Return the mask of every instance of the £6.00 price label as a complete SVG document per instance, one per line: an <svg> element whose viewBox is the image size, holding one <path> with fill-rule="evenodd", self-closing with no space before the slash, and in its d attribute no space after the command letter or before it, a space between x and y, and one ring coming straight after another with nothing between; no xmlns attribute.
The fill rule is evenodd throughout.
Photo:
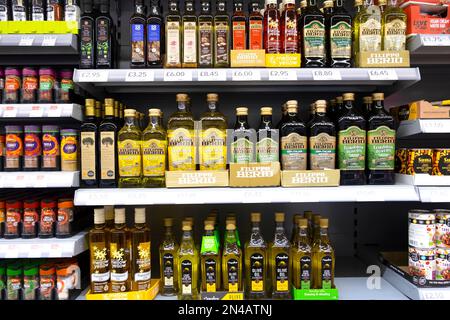
<svg viewBox="0 0 450 320"><path fill-rule="evenodd" d="M391 69L369 69L368 71L369 79L372 80L398 80L398 76L395 70Z"/></svg>
<svg viewBox="0 0 450 320"><path fill-rule="evenodd" d="M238 70L233 70L232 75L232 81L260 81L261 79L261 74L259 70L241 69L236 69Z"/></svg>
<svg viewBox="0 0 450 320"><path fill-rule="evenodd" d="M198 80L201 81L212 81L210 82L219 81L226 81L227 79L227 71L225 70L201 70L199 71L198 72Z"/></svg>
<svg viewBox="0 0 450 320"><path fill-rule="evenodd" d="M318 81L331 81L342 80L342 77L340 71L336 70L328 69L330 70L316 70L312 71L313 76L313 80Z"/></svg>
<svg viewBox="0 0 450 320"><path fill-rule="evenodd" d="M270 70L269 73L269 80L272 81L296 81L297 79L297 71L295 70Z"/></svg>
<svg viewBox="0 0 450 320"><path fill-rule="evenodd" d="M190 70L165 70L164 73L164 81L169 82L188 82L192 81L192 71Z"/></svg>
<svg viewBox="0 0 450 320"><path fill-rule="evenodd" d="M155 72L146 70L144 71L139 71L131 70L126 73L125 81L128 82L150 82L154 81L154 73Z"/></svg>
<svg viewBox="0 0 450 320"><path fill-rule="evenodd" d="M34 42L34 38L32 37L24 36L23 38L22 36L19 42L19 46L32 46Z"/></svg>
<svg viewBox="0 0 450 320"><path fill-rule="evenodd" d="M91 70L87 71L80 71L79 74L79 82L107 82L109 74L108 71L96 70Z"/></svg>

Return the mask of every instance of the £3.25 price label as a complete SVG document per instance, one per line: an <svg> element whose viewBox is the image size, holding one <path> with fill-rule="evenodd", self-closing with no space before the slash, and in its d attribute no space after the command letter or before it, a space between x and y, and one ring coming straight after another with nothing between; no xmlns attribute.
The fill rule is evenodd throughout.
<svg viewBox="0 0 450 320"><path fill-rule="evenodd" d="M153 82L154 80L154 72L145 70L146 71L129 70L131 71L127 71L125 79L125 82Z"/></svg>
<svg viewBox="0 0 450 320"><path fill-rule="evenodd" d="M80 71L79 74L79 82L107 82L108 80L109 73L108 71L96 70L90 70L88 71Z"/></svg>
<svg viewBox="0 0 450 320"><path fill-rule="evenodd" d="M339 70L328 69L326 70L316 70L312 71L313 76L313 80L318 81L333 81L342 80L342 78L341 74Z"/></svg>
<svg viewBox="0 0 450 320"><path fill-rule="evenodd" d="M277 69L273 70L269 70L269 80L272 81L296 81L297 79L297 71L295 70L288 70Z"/></svg>
<svg viewBox="0 0 450 320"><path fill-rule="evenodd" d="M210 82L219 81L226 81L227 79L227 71L225 70L202 70L198 71L198 81L212 81Z"/></svg>
<svg viewBox="0 0 450 320"><path fill-rule="evenodd" d="M164 81L169 82L188 82L192 81L192 71L190 70L165 70L164 73Z"/></svg>
<svg viewBox="0 0 450 320"><path fill-rule="evenodd" d="M390 80L398 80L398 76L395 70L393 69L369 69L368 72L370 81L371 80L383 80L381 81Z"/></svg>
<svg viewBox="0 0 450 320"><path fill-rule="evenodd" d="M232 81L260 81L261 79L261 74L259 70L243 69L236 69L238 70L233 70L232 77Z"/></svg>

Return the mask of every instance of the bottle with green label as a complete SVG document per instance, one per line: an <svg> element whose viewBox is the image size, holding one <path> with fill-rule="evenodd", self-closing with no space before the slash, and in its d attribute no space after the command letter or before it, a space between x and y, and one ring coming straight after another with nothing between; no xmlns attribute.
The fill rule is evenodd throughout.
<svg viewBox="0 0 450 320"><path fill-rule="evenodd" d="M331 245L328 235L328 219L320 219L319 232L319 236L316 242L314 243L312 251L313 281L313 289L330 289L334 288L334 281L335 259L334 249Z"/></svg>
<svg viewBox="0 0 450 320"><path fill-rule="evenodd" d="M395 175L394 171L395 159L396 131L393 117L386 112L384 108L384 93L375 93L373 96L373 105L368 118L367 145L367 157L368 179L368 184L375 185L386 185L395 183Z"/></svg>
<svg viewBox="0 0 450 320"><path fill-rule="evenodd" d="M279 161L279 132L274 126L272 120L272 107L262 107L261 110L261 120L257 135L258 139L257 146L257 162L262 163L271 163Z"/></svg>
<svg viewBox="0 0 450 320"><path fill-rule="evenodd" d="M346 93L343 95L344 105L344 109L337 121L338 133L338 161L341 174L340 185L362 185L366 183L365 171L366 165L366 121L354 105L355 98L353 93Z"/></svg>
<svg viewBox="0 0 450 320"><path fill-rule="evenodd" d="M291 249L291 255L293 270L292 269L293 278L293 286L297 289L311 289L312 281L312 258L310 241L308 233L308 219L299 218L296 222L297 226L296 231L297 232L295 240Z"/></svg>
<svg viewBox="0 0 450 320"><path fill-rule="evenodd" d="M248 108L244 107L240 107L236 109L237 118L233 133L230 154L229 163L247 164L255 161L255 148L256 134L255 130L250 128L248 121Z"/></svg>
<svg viewBox="0 0 450 320"><path fill-rule="evenodd" d="M352 65L352 17L348 13L344 7L344 0L336 0L336 5L332 14L327 17L327 42L328 46L327 50L329 67L336 68L350 68Z"/></svg>
<svg viewBox="0 0 450 320"><path fill-rule="evenodd" d="M326 63L326 40L325 19L324 15L317 6L317 0L308 0L308 5L304 13L302 13L300 21L300 29L302 33L302 42L303 46L302 51L302 67L325 67Z"/></svg>
<svg viewBox="0 0 450 320"><path fill-rule="evenodd" d="M221 259L219 247L218 243L218 239L215 234L214 229L214 220L205 220L205 224L204 228L205 232L202 238L201 251L201 276L202 292L215 292L220 291L221 287Z"/></svg>
<svg viewBox="0 0 450 320"><path fill-rule="evenodd" d="M242 251L239 244L236 227L236 221L227 217L226 225L226 229L222 259L223 285L225 291L231 292L235 292L242 291L243 286L242 275L243 277L242 258Z"/></svg>
<svg viewBox="0 0 450 320"><path fill-rule="evenodd" d="M198 251L194 242L192 229L193 225L192 221L184 220L182 223L182 229L183 233L180 246L178 250L178 286L179 284L178 297L179 300L196 300L198 296L198 267L199 263L198 258Z"/></svg>

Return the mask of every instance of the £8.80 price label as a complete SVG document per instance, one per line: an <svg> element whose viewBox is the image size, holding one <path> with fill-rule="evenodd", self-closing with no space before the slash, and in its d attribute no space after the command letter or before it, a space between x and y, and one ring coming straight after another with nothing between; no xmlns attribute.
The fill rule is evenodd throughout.
<svg viewBox="0 0 450 320"><path fill-rule="evenodd" d="M281 69L277 70L270 70L269 73L269 80L272 81L296 81L297 79L297 71L295 70L284 70Z"/></svg>
<svg viewBox="0 0 450 320"><path fill-rule="evenodd" d="M79 76L79 82L107 82L108 80L108 75L109 75L108 71L96 70L91 70L87 71L80 71Z"/></svg>
<svg viewBox="0 0 450 320"><path fill-rule="evenodd" d="M128 82L150 82L154 81L154 73L155 72L146 70L144 71L139 71L131 70L126 73L126 76L125 81Z"/></svg>
<svg viewBox="0 0 450 320"><path fill-rule="evenodd" d="M342 78L341 74L339 70L327 69L329 70L316 70L312 71L313 76L313 80L318 81L331 81L342 80Z"/></svg>
<svg viewBox="0 0 450 320"><path fill-rule="evenodd" d="M219 81L226 81L227 79L227 71L225 70L201 70L199 71L198 72L198 80L201 81L212 81L210 82Z"/></svg>
<svg viewBox="0 0 450 320"><path fill-rule="evenodd" d="M390 80L398 80L398 77L396 71L392 69L369 69L368 72L370 81L371 80L383 80L381 81Z"/></svg>
<svg viewBox="0 0 450 320"><path fill-rule="evenodd" d="M164 81L169 82L188 82L192 81L192 71L190 70L165 70L164 73Z"/></svg>
<svg viewBox="0 0 450 320"><path fill-rule="evenodd" d="M243 69L236 69L238 70L233 70L232 77L232 81L260 81L261 79L261 74L259 70Z"/></svg>

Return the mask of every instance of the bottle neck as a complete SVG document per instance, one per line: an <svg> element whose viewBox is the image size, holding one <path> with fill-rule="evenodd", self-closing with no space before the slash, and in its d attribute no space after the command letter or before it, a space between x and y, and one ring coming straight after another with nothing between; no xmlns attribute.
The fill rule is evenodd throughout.
<svg viewBox="0 0 450 320"><path fill-rule="evenodd" d="M102 14L106 14L104 15L108 14L110 9L108 4L101 4L100 7L100 13Z"/></svg>
<svg viewBox="0 0 450 320"><path fill-rule="evenodd" d="M262 116L261 117L261 122L263 127L267 128L271 128L272 126L272 116L270 115L264 115Z"/></svg>
<svg viewBox="0 0 450 320"><path fill-rule="evenodd" d="M158 4L152 4L150 11L151 16L161 16L161 12L160 7Z"/></svg>
<svg viewBox="0 0 450 320"><path fill-rule="evenodd" d="M318 227L319 233L320 238L321 242L327 242L329 241L328 236L328 228L324 228Z"/></svg>
<svg viewBox="0 0 450 320"><path fill-rule="evenodd" d="M152 128L156 128L161 127L161 125L162 121L160 117L156 116L150 116L149 123L152 127Z"/></svg>
<svg viewBox="0 0 450 320"><path fill-rule="evenodd" d="M189 110L189 108L187 102L183 101L179 101L178 104L178 110L181 112L188 112Z"/></svg>
<svg viewBox="0 0 450 320"><path fill-rule="evenodd" d="M371 109L373 110L380 111L378 112L384 111L384 101L380 100L377 100L373 101L373 104Z"/></svg>
<svg viewBox="0 0 450 320"><path fill-rule="evenodd" d="M276 228L275 232L278 234L284 234L285 232L284 223L282 222L277 222L276 224Z"/></svg>
<svg viewBox="0 0 450 320"><path fill-rule="evenodd" d="M240 126L241 127L246 127L248 123L248 116L240 115L238 115L237 118L237 122Z"/></svg>
<svg viewBox="0 0 450 320"><path fill-rule="evenodd" d="M288 111L287 116L290 122L295 121L298 119L298 113L294 112L289 112ZM286 117L286 115L283 116Z"/></svg>
<svg viewBox="0 0 450 320"><path fill-rule="evenodd" d="M94 224L94 228L98 230L104 229L106 226L106 222L104 222L100 224Z"/></svg>
<svg viewBox="0 0 450 320"><path fill-rule="evenodd" d="M308 0L307 5L309 7L317 7L317 1L315 0Z"/></svg>
<svg viewBox="0 0 450 320"><path fill-rule="evenodd" d="M146 227L146 223L135 223L135 228L138 229L144 229Z"/></svg>
<svg viewBox="0 0 450 320"><path fill-rule="evenodd" d="M171 238L173 234L172 227L165 227L165 235L167 238Z"/></svg>
<svg viewBox="0 0 450 320"><path fill-rule="evenodd" d="M114 225L115 229L116 229L120 230L125 228L126 226L126 224L124 223L115 223Z"/></svg>
<svg viewBox="0 0 450 320"><path fill-rule="evenodd" d="M227 230L226 233L225 237L225 241L228 243L235 243L237 242L236 235L236 230Z"/></svg>
<svg viewBox="0 0 450 320"><path fill-rule="evenodd" d="M353 110L353 101L351 100L347 100L345 101L344 102L344 108L347 110Z"/></svg>
<svg viewBox="0 0 450 320"><path fill-rule="evenodd" d="M125 125L130 127L133 126L137 126L136 122L136 118L134 117L125 117Z"/></svg>
<svg viewBox="0 0 450 320"><path fill-rule="evenodd" d="M260 226L259 222L252 222L252 233L259 233L257 234L261 233L260 230Z"/></svg>
<svg viewBox="0 0 450 320"><path fill-rule="evenodd" d="M210 112L217 112L218 110L217 102L213 101L209 102L208 103L208 108Z"/></svg>
<svg viewBox="0 0 450 320"><path fill-rule="evenodd" d="M214 236L214 230L205 230L205 236Z"/></svg>
<svg viewBox="0 0 450 320"><path fill-rule="evenodd" d="M306 227L300 227L302 228L298 228L298 236L303 238L308 237L308 232Z"/></svg>
<svg viewBox="0 0 450 320"><path fill-rule="evenodd" d="M193 239L192 235L192 231L183 231L183 233L182 237L183 241L191 241Z"/></svg>
<svg viewBox="0 0 450 320"><path fill-rule="evenodd" d="M326 112L322 109L316 109L315 117L318 118L324 118L326 116Z"/></svg>
<svg viewBox="0 0 450 320"><path fill-rule="evenodd" d="M138 14L142 15L145 14L145 8L143 4L142 3L138 3L136 4L135 5L135 13Z"/></svg>
<svg viewBox="0 0 450 320"><path fill-rule="evenodd" d="M174 2L171 2L169 5L169 10L171 14L178 14L179 12L179 10L178 3Z"/></svg>
<svg viewBox="0 0 450 320"><path fill-rule="evenodd" d="M226 3L221 1L221 3L220 1L217 5L217 12L223 14L227 13L226 12Z"/></svg>

